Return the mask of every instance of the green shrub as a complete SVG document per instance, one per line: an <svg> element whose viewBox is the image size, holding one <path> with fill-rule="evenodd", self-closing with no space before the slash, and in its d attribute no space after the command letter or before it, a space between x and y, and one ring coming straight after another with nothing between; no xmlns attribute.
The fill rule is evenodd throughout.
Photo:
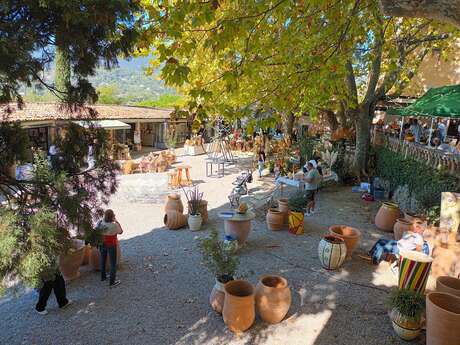
<svg viewBox="0 0 460 345"><path fill-rule="evenodd" d="M288 203L289 210L293 212L304 212L306 208L308 201L308 195L304 192L297 191L294 195L289 198Z"/></svg>
<svg viewBox="0 0 460 345"><path fill-rule="evenodd" d="M387 301L387 306L392 309L394 308L398 310L401 315L415 321L420 321L421 317L425 310L425 296L417 292L405 289L394 288L391 293Z"/></svg>

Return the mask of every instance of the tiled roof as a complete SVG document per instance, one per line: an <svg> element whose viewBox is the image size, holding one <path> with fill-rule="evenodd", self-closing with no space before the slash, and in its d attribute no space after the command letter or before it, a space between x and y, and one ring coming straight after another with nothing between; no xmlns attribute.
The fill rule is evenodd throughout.
<svg viewBox="0 0 460 345"><path fill-rule="evenodd" d="M75 119L83 117L88 113L86 109L80 116L78 113L72 113L61 107L56 103L26 103L20 110L15 103L8 106L12 111L7 118L7 121L32 121L55 120L62 120ZM97 119L168 119L172 109L163 109L147 107L116 105L94 105L90 107L98 113ZM0 121L5 118L5 112L6 106L0 106Z"/></svg>

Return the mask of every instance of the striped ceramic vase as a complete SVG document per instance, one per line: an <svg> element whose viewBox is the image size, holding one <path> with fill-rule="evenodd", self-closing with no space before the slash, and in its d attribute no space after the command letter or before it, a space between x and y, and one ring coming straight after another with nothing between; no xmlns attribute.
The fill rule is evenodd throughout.
<svg viewBox="0 0 460 345"><path fill-rule="evenodd" d="M429 256L420 252L414 251L400 251L399 268L399 276L398 283L399 289L406 289L419 292L420 293L424 293L431 266L433 259Z"/></svg>
<svg viewBox="0 0 460 345"><path fill-rule="evenodd" d="M334 270L340 268L344 261L346 257L347 251L346 245L343 239L339 237L331 235L327 235L322 238L319 244L318 248L318 252L319 258L321 263L324 268L330 270Z"/></svg>

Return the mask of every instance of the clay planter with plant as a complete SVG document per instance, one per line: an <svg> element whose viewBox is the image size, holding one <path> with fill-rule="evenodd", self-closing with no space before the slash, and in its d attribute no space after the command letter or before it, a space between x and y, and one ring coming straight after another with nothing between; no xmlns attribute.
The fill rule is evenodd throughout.
<svg viewBox="0 0 460 345"><path fill-rule="evenodd" d="M391 308L390 316L394 330L399 337L407 341L412 340L419 336L421 329L421 320L422 316L425 311L425 296L422 294L415 291L404 289L399 289L395 288L392 292L387 302L388 307Z"/></svg>
<svg viewBox="0 0 460 345"><path fill-rule="evenodd" d="M289 211L288 218L289 228L289 232L298 235L303 234L304 232L303 221L304 223L304 214L305 210L308 200L305 194L300 191L289 198L288 203Z"/></svg>
<svg viewBox="0 0 460 345"><path fill-rule="evenodd" d="M188 203L189 214L188 219L188 224L191 231L196 231L200 230L203 220L200 211L202 203L203 193L200 193L198 187L196 186L191 188L187 191L183 190L187 199Z"/></svg>
<svg viewBox="0 0 460 345"><path fill-rule="evenodd" d="M224 286L227 282L232 281L239 264L239 260L234 251L228 249L224 242L218 239L218 234L217 230L213 229L209 237L205 238L200 241L200 249L202 256L202 264L215 276L215 284L212 290L209 301L213 310L220 314L222 313L225 297Z"/></svg>

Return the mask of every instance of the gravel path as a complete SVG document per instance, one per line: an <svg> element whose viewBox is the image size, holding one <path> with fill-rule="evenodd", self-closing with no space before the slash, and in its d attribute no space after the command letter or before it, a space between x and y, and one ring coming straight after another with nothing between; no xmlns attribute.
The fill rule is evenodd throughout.
<svg viewBox="0 0 460 345"><path fill-rule="evenodd" d="M163 205L146 202L133 202L116 195L111 205L125 229L121 242L124 267L118 274L123 284L112 290L99 280L99 276L85 267L81 267L82 277L68 284L68 296L74 301L74 305L65 310L58 310L54 299L50 298L48 316L34 314L33 307L37 297L32 290L18 297L10 296L0 299L0 344L184 344L209 345L214 344L333 345L384 345L407 344L395 336L383 305L388 289L398 281L390 272L388 265L370 266L355 255L339 272L330 272L321 268L317 255L317 246L320 238L331 224L347 224L363 230L363 238L357 251L365 251L381 235L369 221L377 205L365 206L358 195L351 193L349 187L330 187L319 194L319 212L305 221L305 236L293 236L285 231L268 232L262 217L256 219L246 247L241 250L240 276L255 284L261 275L272 273L280 274L287 278L291 287L293 300L287 319L277 325L266 325L259 318L247 333L236 336L226 329L221 317L213 313L207 301L213 285L213 278L200 263L200 256L196 246L197 238L207 236L209 228L216 227L223 233L223 226L216 216L218 211L226 208L227 196L231 189L231 184L239 169L234 166L223 179L205 178L203 156L197 157L180 157L181 161L192 165L192 178L199 183L209 203L210 221L203 231L191 232L187 229L176 231L165 230L162 223ZM250 186L254 189L268 188L269 180L257 180ZM425 342L420 338L418 345Z"/></svg>

